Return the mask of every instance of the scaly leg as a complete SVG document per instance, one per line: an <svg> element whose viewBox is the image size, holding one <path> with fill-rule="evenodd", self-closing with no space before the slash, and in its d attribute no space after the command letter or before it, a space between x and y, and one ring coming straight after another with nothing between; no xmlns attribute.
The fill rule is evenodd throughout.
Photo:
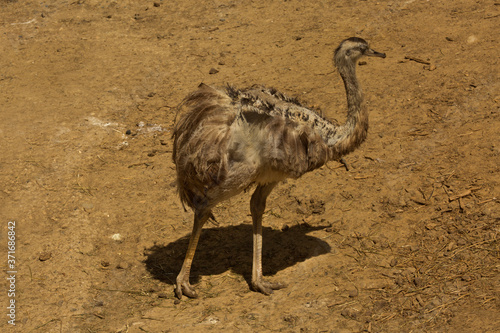
<svg viewBox="0 0 500 333"><path fill-rule="evenodd" d="M191 234L189 243L185 258L183 263L182 268L176 280L176 284L175 293L178 298L181 299L183 294L191 298L196 298L197 294L190 284L189 279L190 271L193 259L196 249L203 225L211 215L210 209L209 211L204 210L202 211L195 211L193 229Z"/></svg>
<svg viewBox="0 0 500 333"><path fill-rule="evenodd" d="M251 284L253 289L267 295L273 293L273 290L280 289L286 287L283 283L274 283L263 280L262 275L262 216L264 212L266 204L266 199L277 183L269 183L271 184L258 185L251 198L250 205L253 223L253 263Z"/></svg>

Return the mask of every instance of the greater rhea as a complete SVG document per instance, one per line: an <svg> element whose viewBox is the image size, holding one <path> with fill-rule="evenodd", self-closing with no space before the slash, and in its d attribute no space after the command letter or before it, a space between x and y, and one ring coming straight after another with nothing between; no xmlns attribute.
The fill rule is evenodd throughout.
<svg viewBox="0 0 500 333"><path fill-rule="evenodd" d="M363 95L356 74L357 61L363 56L372 56L385 58L385 54L372 50L364 39L352 37L341 42L334 54L334 62L344 82L347 99L347 119L344 125L336 125L313 110L302 105L297 100L271 88L256 86L240 90L229 85L222 88L215 88L202 83L197 90L189 94L182 103L183 115L175 125L174 134L173 160L176 166L178 191L183 204L191 207L194 212L194 223L186 255L180 272L176 280L175 294L179 299L183 296L198 297L189 280L191 266L203 225L210 218L214 219L212 209L219 203L239 193L255 184L256 188L250 200L250 207L253 223L253 264L251 282L252 288L267 295L277 289L284 288L283 284L264 280L262 272L262 218L267 198L277 183L287 178L297 178L320 167L330 160L338 160L358 147L366 139L368 127L368 113L363 104Z"/></svg>

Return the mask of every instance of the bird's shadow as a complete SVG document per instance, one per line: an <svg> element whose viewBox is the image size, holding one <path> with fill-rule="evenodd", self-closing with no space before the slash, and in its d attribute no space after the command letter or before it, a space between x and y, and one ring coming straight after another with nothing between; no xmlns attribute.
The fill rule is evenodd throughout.
<svg viewBox="0 0 500 333"><path fill-rule="evenodd" d="M253 250L252 237L252 225L242 225L203 229L194 259L190 276L191 283L198 283L201 275L217 275L229 270L244 277L250 286ZM315 237L306 234L310 232L324 228L327 226L312 227L306 224L298 224L281 231L272 229L268 227L263 227L263 248L262 255L264 275L274 275L279 271L312 257L321 255L330 252L331 248L326 242ZM188 245L190 234L164 246L156 245L146 250L146 267L153 277L165 283L174 285L176 277L181 268Z"/></svg>

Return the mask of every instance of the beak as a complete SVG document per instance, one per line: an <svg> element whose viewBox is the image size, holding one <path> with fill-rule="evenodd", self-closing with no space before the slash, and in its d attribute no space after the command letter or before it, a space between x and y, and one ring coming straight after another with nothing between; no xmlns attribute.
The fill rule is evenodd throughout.
<svg viewBox="0 0 500 333"><path fill-rule="evenodd" d="M374 49L368 49L365 53L366 56L372 56L377 57L386 58L386 54L385 53L381 53L373 50Z"/></svg>

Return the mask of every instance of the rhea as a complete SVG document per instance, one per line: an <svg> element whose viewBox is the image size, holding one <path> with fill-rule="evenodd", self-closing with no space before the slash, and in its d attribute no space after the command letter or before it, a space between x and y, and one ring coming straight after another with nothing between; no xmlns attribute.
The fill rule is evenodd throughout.
<svg viewBox="0 0 500 333"><path fill-rule="evenodd" d="M181 104L182 114L174 129L173 160L176 166L178 190L182 204L190 207L194 212L194 223L186 255L180 272L176 279L175 294L180 299L184 295L193 298L198 296L189 281L190 270L203 225L209 219L215 219L211 211L217 204L239 193L255 184L256 188L250 200L250 208L253 224L253 255L251 285L253 289L267 295L285 286L283 283L264 281L262 271L262 220L267 198L277 184L287 178L298 178L304 174L320 167L330 160L338 160L358 147L366 139L368 127L368 113L363 104L363 95L356 74L357 61L364 55L385 58L386 54L373 51L364 39L352 37L341 42L334 54L334 62L344 82L347 99L347 121L341 126L326 119L315 111L300 104L297 100L271 88L256 86L240 90L228 85L222 88L215 88L202 83L197 90L189 94Z"/></svg>

